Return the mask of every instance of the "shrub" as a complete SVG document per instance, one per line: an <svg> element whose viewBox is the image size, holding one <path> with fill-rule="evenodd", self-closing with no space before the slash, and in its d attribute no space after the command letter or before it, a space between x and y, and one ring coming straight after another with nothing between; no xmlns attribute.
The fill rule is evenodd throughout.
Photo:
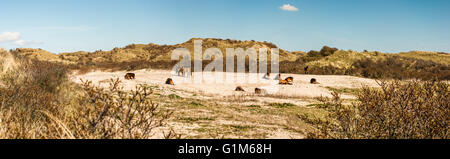
<svg viewBox="0 0 450 159"><path fill-rule="evenodd" d="M303 61L307 62L319 60L327 56L329 56L335 53L335 52L339 50L336 48L332 48L328 46L325 46L319 51L312 50L307 53L307 56L303 57Z"/></svg>
<svg viewBox="0 0 450 159"><path fill-rule="evenodd" d="M380 59L375 61L370 59L364 59L356 61L353 65L351 69L347 70L353 74L369 78L381 79L385 78L398 79L411 79L413 78L425 80L432 80L436 79L443 80L450 80L450 68L448 65L440 64L431 61L427 61L423 60L404 57L394 56L389 56L384 60Z"/></svg>
<svg viewBox="0 0 450 159"><path fill-rule="evenodd" d="M324 57L320 54L320 52L313 50L309 51L307 54L307 56L302 57L302 60L306 62L315 61L320 59Z"/></svg>
<svg viewBox="0 0 450 159"><path fill-rule="evenodd" d="M326 56L332 55L333 54L337 51L339 50L336 48L332 48L328 46L325 46L321 49L320 54L320 55L325 57Z"/></svg>

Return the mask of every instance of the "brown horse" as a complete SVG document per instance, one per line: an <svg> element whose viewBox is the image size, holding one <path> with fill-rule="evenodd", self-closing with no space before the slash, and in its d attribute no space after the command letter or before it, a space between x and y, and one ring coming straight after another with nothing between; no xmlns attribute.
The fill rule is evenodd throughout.
<svg viewBox="0 0 450 159"><path fill-rule="evenodd" d="M305 66L307 67L304 67L305 74L309 74L308 73L309 66Z"/></svg>
<svg viewBox="0 0 450 159"><path fill-rule="evenodd" d="M239 87L236 87L235 91L240 91L245 92L245 91L241 86L237 86Z"/></svg>
<svg viewBox="0 0 450 159"><path fill-rule="evenodd" d="M263 90L259 88L255 88L255 94L262 94L263 92Z"/></svg>
<svg viewBox="0 0 450 159"><path fill-rule="evenodd" d="M311 84L319 84L315 78L312 78L310 81Z"/></svg>
<svg viewBox="0 0 450 159"><path fill-rule="evenodd" d="M284 80L281 78L281 74L278 74L278 78L280 86L281 85L293 85L291 83L286 80Z"/></svg>
<svg viewBox="0 0 450 159"><path fill-rule="evenodd" d="M287 77L285 80L290 83L293 82L294 78L292 77Z"/></svg>
<svg viewBox="0 0 450 159"><path fill-rule="evenodd" d="M127 80L130 80L135 79L135 74L133 73L128 73L123 77Z"/></svg>
<svg viewBox="0 0 450 159"><path fill-rule="evenodd" d="M174 85L174 83L172 79L170 78L168 78L165 83L166 84L170 85Z"/></svg>

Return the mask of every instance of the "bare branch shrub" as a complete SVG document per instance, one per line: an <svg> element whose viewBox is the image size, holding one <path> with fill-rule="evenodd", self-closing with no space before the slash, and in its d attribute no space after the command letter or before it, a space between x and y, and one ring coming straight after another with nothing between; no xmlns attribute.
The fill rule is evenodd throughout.
<svg viewBox="0 0 450 159"><path fill-rule="evenodd" d="M336 109L326 109L331 111L325 120L311 119L304 115L299 115L300 118L312 124L316 128L314 132L309 133L309 138L332 138L369 139L450 139L449 126L449 102L450 104L449 84L442 82L421 82L415 81L403 83L398 82L380 82L381 90L370 88L364 88L358 95L359 101L350 106L346 106L339 102L333 101L325 101L324 104L327 108L331 107ZM335 97L340 95L334 93Z"/></svg>
<svg viewBox="0 0 450 159"><path fill-rule="evenodd" d="M165 121L171 116L172 112L167 110L160 109L158 104L154 103L150 98L150 95L154 92L148 87L137 86L135 90L128 92L121 89L119 79L111 79L110 85L108 89L92 85L92 82L84 80L82 86L86 94L79 100L82 106L78 108L79 116L73 120L75 120L74 124L75 136L81 138L149 138L153 136L152 131L155 128L160 127L165 125Z"/></svg>

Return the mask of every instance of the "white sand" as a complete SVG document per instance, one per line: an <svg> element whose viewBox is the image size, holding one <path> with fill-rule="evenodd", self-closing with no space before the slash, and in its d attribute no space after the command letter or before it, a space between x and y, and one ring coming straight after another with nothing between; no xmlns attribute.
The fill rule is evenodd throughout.
<svg viewBox="0 0 450 159"><path fill-rule="evenodd" d="M325 87L344 88L359 88L363 86L376 87L378 86L375 80L350 76L328 75L309 75L287 74L283 74L281 78L294 77L293 85L278 85L272 76L270 80L264 80L260 77L261 83L208 83L203 81L201 84L195 84L189 81L189 78L186 78L177 76L172 72L164 70L140 70L132 72L136 74L136 80L125 80L124 76L127 72L122 71L118 72L93 72L82 75L74 75L70 78L76 82L80 82L80 79L93 81L96 84L107 86L107 80L113 78L120 78L123 82L124 89L130 90L135 88L139 84L157 85L161 87L165 87L177 90L182 90L190 92L200 92L212 96L227 96L239 94L240 93L233 90L238 86L242 86L247 92L253 93L256 87L265 89L269 89L268 94L295 97L308 97L331 96L330 91ZM214 73L203 73L205 81L213 81L217 78L211 75ZM167 78L172 78L175 84L174 86L166 85L165 82ZM309 82L311 78L316 78L320 84L310 84ZM194 77L199 77L199 73L194 73ZM245 74L246 78L249 78L250 74ZM343 98L351 98L344 95ZM242 76L243 74L239 74L236 76ZM274 89L271 93L270 88Z"/></svg>

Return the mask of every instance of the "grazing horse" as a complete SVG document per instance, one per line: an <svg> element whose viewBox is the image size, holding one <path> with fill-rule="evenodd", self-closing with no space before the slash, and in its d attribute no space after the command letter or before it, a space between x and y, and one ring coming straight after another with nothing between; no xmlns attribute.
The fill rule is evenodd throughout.
<svg viewBox="0 0 450 159"><path fill-rule="evenodd" d="M128 73L123 77L127 80L130 80L135 79L135 74L133 73Z"/></svg>
<svg viewBox="0 0 450 159"><path fill-rule="evenodd" d="M235 91L240 91L245 92L245 91L241 86L237 86L239 87L236 87Z"/></svg>
<svg viewBox="0 0 450 159"><path fill-rule="evenodd" d="M182 68L181 66L177 73L178 76L184 76L185 74L183 65Z"/></svg>
<svg viewBox="0 0 450 159"><path fill-rule="evenodd" d="M174 83L172 79L170 78L168 78L165 83L166 84L170 85L174 85Z"/></svg>
<svg viewBox="0 0 450 159"><path fill-rule="evenodd" d="M190 76L192 76L192 72L190 68L186 68L183 66L181 66L177 71L177 75L182 77L186 77L186 73L187 75L189 72Z"/></svg>
<svg viewBox="0 0 450 159"><path fill-rule="evenodd" d="M263 78L266 79L270 79L270 73L266 73Z"/></svg>

